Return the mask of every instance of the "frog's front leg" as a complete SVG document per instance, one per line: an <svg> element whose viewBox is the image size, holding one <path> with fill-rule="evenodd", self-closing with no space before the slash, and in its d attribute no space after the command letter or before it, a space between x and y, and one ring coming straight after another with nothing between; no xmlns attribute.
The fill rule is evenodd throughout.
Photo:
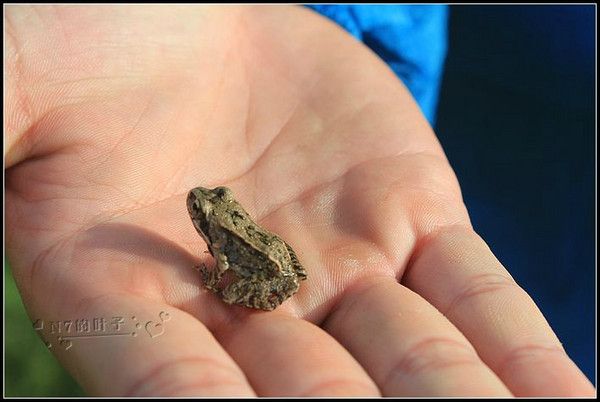
<svg viewBox="0 0 600 402"><path fill-rule="evenodd" d="M200 265L199 270L201 277L203 284L204 282L205 287L215 292L219 291L216 287L223 275L229 268L227 257L223 254L217 252L215 259L215 265L211 270L203 263Z"/></svg>

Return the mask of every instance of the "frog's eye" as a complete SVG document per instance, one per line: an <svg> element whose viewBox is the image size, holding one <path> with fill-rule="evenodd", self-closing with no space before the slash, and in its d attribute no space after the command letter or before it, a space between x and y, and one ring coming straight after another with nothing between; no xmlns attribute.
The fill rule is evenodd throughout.
<svg viewBox="0 0 600 402"><path fill-rule="evenodd" d="M225 201L229 201L229 200L233 199L232 193L230 189L226 187L218 187L214 189L214 190L218 197Z"/></svg>

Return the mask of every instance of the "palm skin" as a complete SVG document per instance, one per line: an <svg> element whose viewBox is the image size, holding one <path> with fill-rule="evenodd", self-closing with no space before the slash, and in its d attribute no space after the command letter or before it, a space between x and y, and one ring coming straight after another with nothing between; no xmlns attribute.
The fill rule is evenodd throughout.
<svg viewBox="0 0 600 402"><path fill-rule="evenodd" d="M127 316L155 318L162 310L170 316L160 337L108 338L74 345L71 351L53 351L89 393L101 395L448 395L590 395L596 391L563 352L539 311L472 231L457 181L439 144L405 88L378 58L329 22L300 7L14 7L7 10L8 54L8 116L6 120L7 249L17 283L32 319ZM255 220L290 243L309 274L299 292L272 313L227 305L201 286L195 264L211 263L205 245L192 226L185 205L187 192L195 186L228 186Z"/></svg>

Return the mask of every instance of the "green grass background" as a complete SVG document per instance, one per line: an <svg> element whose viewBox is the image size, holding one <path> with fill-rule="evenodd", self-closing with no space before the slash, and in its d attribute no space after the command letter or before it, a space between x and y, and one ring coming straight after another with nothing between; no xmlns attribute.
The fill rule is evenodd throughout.
<svg viewBox="0 0 600 402"><path fill-rule="evenodd" d="M9 264L6 260L4 264L5 295L5 396L85 396L84 392L68 373L61 366L33 329L32 322L26 313L12 275Z"/></svg>

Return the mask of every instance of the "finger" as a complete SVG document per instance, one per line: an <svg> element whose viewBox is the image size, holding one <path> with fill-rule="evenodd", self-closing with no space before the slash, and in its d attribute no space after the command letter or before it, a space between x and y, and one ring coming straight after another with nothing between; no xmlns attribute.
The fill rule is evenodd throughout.
<svg viewBox="0 0 600 402"><path fill-rule="evenodd" d="M241 370L202 324L190 315L170 306L131 296L117 295L109 295L81 301L81 308L74 317L51 317L54 322L96 317L108 320L105 331L92 331L84 334L76 333L74 325L67 334L63 324L62 343L57 339L56 334L44 333L44 339L52 344L52 350L87 392L92 395L131 396L253 396L254 393ZM122 318L123 322L116 328L114 316ZM69 341L72 345L67 349Z"/></svg>
<svg viewBox="0 0 600 402"><path fill-rule="evenodd" d="M257 313L246 314L243 320L229 322L223 329L215 332L218 339L247 375L255 391L261 396L380 396L377 387L362 368L346 350L320 328L306 321L279 312Z"/></svg>
<svg viewBox="0 0 600 402"><path fill-rule="evenodd" d="M346 292L335 311L327 318L324 328L343 344L365 368L386 396L511 396L507 389L489 368L482 363L468 341L437 311L418 295L398 284L394 278L380 277L370 279L351 288Z"/></svg>
<svg viewBox="0 0 600 402"><path fill-rule="evenodd" d="M470 229L459 227L451 227L438 232L422 241L403 278L404 284L427 299L451 320L473 345L484 362L493 369L515 395L527 396L594 395L594 389L591 384L566 354L556 336L531 298L516 283L495 257L482 239Z"/></svg>

